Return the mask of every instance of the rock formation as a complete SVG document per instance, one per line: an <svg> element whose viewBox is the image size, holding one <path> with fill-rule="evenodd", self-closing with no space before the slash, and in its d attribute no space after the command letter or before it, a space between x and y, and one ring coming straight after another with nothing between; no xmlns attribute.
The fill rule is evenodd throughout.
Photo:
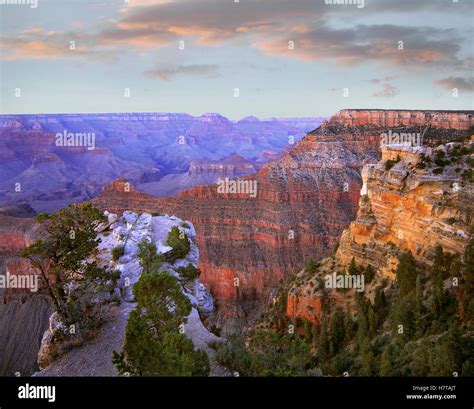
<svg viewBox="0 0 474 409"><path fill-rule="evenodd" d="M196 187L182 192L175 198L158 200L134 191L126 192L122 190L124 181L108 187L94 202L100 207L119 211L127 208L175 214L193 222L196 228L203 282L209 287L217 302L218 313L215 319L218 326L229 332L238 331L245 325L247 317L255 315L263 304L267 303L279 282L302 267L308 260L329 254L339 240L340 234L356 216L362 179L361 170L366 163L376 163L380 157L381 134L391 131L417 133L423 134L426 141L453 140L467 135L465 120L472 118L472 113L437 113L442 117L461 118L449 124L454 128L445 129L444 122L430 121L423 111L366 111L344 110L335 115L331 120L309 134L281 159L263 166L260 172L242 179L258 184L256 199L244 194L220 194L216 185ZM390 121L372 120L373 113L382 112ZM410 112L410 121L406 122L404 112Z"/></svg>
<svg viewBox="0 0 474 409"><path fill-rule="evenodd" d="M42 335L48 325L48 318L51 313L49 302L40 292L32 292L27 288L0 288L0 350L0 376L29 376L37 369L36 359ZM19 257L17 253L33 242L37 233L33 216L36 214L28 205L17 206L0 208L0 274L6 278L7 274L16 277L26 274L35 274L26 260Z"/></svg>
<svg viewBox="0 0 474 409"><path fill-rule="evenodd" d="M472 165L465 161L469 156L469 146L458 143L451 143L434 148L408 148L401 146L388 147L382 151L382 159L380 163L366 166L363 171L363 185L357 218L343 234L338 252L341 261L347 265L353 256L357 263L370 265L389 276L393 269L393 261L397 255L396 249L410 250L419 262L429 265L436 246L440 245L446 252L461 253L467 241L474 208L474 187L467 175ZM448 163L441 168L436 167L437 157L444 157ZM393 160L394 156L400 159L391 169L386 169L387 160ZM435 169L443 169L439 174Z"/></svg>
<svg viewBox="0 0 474 409"><path fill-rule="evenodd" d="M207 114L197 117L185 114L144 113L139 114L58 114L36 115L0 115L0 205L27 203L39 212L55 211L69 204L87 200L99 194L104 185L120 177L125 178L136 185L152 185L144 191L164 195L175 194L176 190L159 189L152 184L167 175L182 175L188 171L191 161L223 161L233 153L237 153L251 161L257 160L262 152L270 150L281 153L288 145L289 137L297 141L320 124L320 118L280 119L232 121L218 114ZM192 175L181 187L172 178L162 184L183 189L202 183L213 182L205 179L193 181Z"/></svg>
<svg viewBox="0 0 474 409"><path fill-rule="evenodd" d="M251 174L256 172L259 166L236 154L234 154L222 161L200 160L191 160L188 171L184 173L170 174L165 176L157 182L144 183L137 186L137 190L150 194L154 196L164 197L176 195L181 191L196 186L216 183L219 178L237 178ZM268 162L272 158L266 158Z"/></svg>
<svg viewBox="0 0 474 409"><path fill-rule="evenodd" d="M44 334L38 356L38 362L41 369L35 376L115 376L119 374L112 362L112 350L120 351L123 343L128 316L135 306L132 290L133 285L137 282L142 272L138 256L138 244L144 240L155 243L159 252L163 253L172 249L166 245L167 235L173 226L177 226L185 232L190 240L190 250L186 257L178 260L174 264L164 263L163 269L176 277L182 284L183 293L188 297L192 305L192 310L184 327L185 334L192 340L196 348L203 349L209 355L211 364L211 375L225 375L226 371L213 360L214 350L210 348L209 344L223 340L209 332L201 321L200 313L205 317L214 310L213 300L206 288L196 279L189 281L182 279L176 269L191 264L197 266L199 254L195 241L195 231L193 225L176 217L154 216L145 213L139 214L127 211L119 218L108 213L116 221L99 235L100 240L98 260L100 264L114 269L118 269L121 273L118 287L112 297L117 297L120 301L119 305L110 305L108 321L98 330L97 336L84 341L78 333L62 342L54 341L54 334L63 327L55 312L50 318L49 327ZM119 245L124 246L124 255L117 261L112 260L111 250Z"/></svg>
<svg viewBox="0 0 474 409"><path fill-rule="evenodd" d="M354 302L354 298L337 291L325 291L322 279L328 274L345 273L352 259L359 266L371 266L377 275L373 283L365 286L365 294L373 300L374 288L385 278L393 282L399 254L410 250L418 263L427 267L431 266L436 246L441 246L445 252L462 254L469 238L469 229L474 211L474 188L471 170L474 142L440 144L437 148L397 146L388 146L382 149L382 160L376 164L367 164L362 170L363 184L357 217L342 234L339 248L334 256L319 260L315 273L309 274L303 270L298 274L288 290L286 314L293 319L306 319L311 322L321 322L321 304L346 307ZM354 290L349 290L353 296Z"/></svg>

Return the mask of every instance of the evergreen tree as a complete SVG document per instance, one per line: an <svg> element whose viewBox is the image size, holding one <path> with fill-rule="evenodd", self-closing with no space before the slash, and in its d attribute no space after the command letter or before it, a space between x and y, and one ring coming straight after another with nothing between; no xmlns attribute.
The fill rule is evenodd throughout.
<svg viewBox="0 0 474 409"><path fill-rule="evenodd" d="M381 286L377 286L375 293L374 303L375 323L375 330L381 327L384 321L386 316L387 306L387 301L385 295L384 288Z"/></svg>
<svg viewBox="0 0 474 409"><path fill-rule="evenodd" d="M381 357L380 364L380 368L379 375L382 376L395 376L394 366L393 351L393 347L389 342L384 348Z"/></svg>
<svg viewBox="0 0 474 409"><path fill-rule="evenodd" d="M321 325L318 342L318 346L317 350L319 359L322 364L330 357L330 345L327 324L327 319L325 315L324 315L320 325Z"/></svg>
<svg viewBox="0 0 474 409"><path fill-rule="evenodd" d="M184 231L179 229L178 227L174 226L168 234L167 243L168 246L172 247L173 250L168 253L167 256L168 261L173 262L179 259L184 257L188 254L190 249L190 245L188 237Z"/></svg>
<svg viewBox="0 0 474 409"><path fill-rule="evenodd" d="M392 319L394 334L399 340L406 341L412 338L415 334L416 327L415 326L415 318L413 312L415 308L415 299L413 293L400 298L394 306L392 313Z"/></svg>
<svg viewBox="0 0 474 409"><path fill-rule="evenodd" d="M411 364L411 374L415 376L426 376L429 374L430 368L431 351L432 347L431 343L427 337L422 339L419 345L413 353L413 358Z"/></svg>
<svg viewBox="0 0 474 409"><path fill-rule="evenodd" d="M460 316L463 321L472 322L474 321L474 238L473 234L474 228L471 228L471 232L470 239L465 249L463 257L463 265L461 271L462 271L460 283L460 287L457 292L457 296Z"/></svg>
<svg viewBox="0 0 474 409"><path fill-rule="evenodd" d="M400 291L401 297L415 290L417 271L416 273L415 259L410 251L402 254L399 258L399 262L396 271L396 276Z"/></svg>
<svg viewBox="0 0 474 409"><path fill-rule="evenodd" d="M154 243L150 243L143 241L138 244L138 256L140 265L143 270L143 273L149 274L153 272L158 272L161 267L163 262L163 258L158 255L156 246Z"/></svg>
<svg viewBox="0 0 474 409"><path fill-rule="evenodd" d="M362 365L358 375L365 376L372 376L376 375L377 371L377 361L370 345L370 343L367 338L363 338L365 339L361 342L360 349L360 353L362 360Z"/></svg>
<svg viewBox="0 0 474 409"><path fill-rule="evenodd" d="M333 348L334 353L337 354L340 350L344 342L345 336L345 327L344 323L345 315L342 309L338 308L333 315L331 320L330 337Z"/></svg>
<svg viewBox="0 0 474 409"><path fill-rule="evenodd" d="M358 272L356 264L355 259L356 258L352 257L350 264L348 268L348 274L351 275L356 275Z"/></svg>
<svg viewBox="0 0 474 409"><path fill-rule="evenodd" d="M21 252L21 255L29 260L34 268L38 269L56 310L61 316L64 322L72 322L81 317L87 311L80 311L79 305L72 306L70 301L79 299L71 294L76 290L80 290L84 293L89 284L99 280L104 281L117 279L116 272L106 270L97 266L95 262L89 261L97 252L97 247L100 241L96 229L106 219L100 211L89 203L81 205L71 205L49 215L42 213L37 216L37 222L41 224L43 230L42 239L38 240ZM70 311L75 311L74 317L68 315Z"/></svg>
<svg viewBox="0 0 474 409"><path fill-rule="evenodd" d="M365 271L364 276L365 283L370 284L375 276L375 271L371 265L370 264L366 267Z"/></svg>
<svg viewBox="0 0 474 409"><path fill-rule="evenodd" d="M368 321L368 331L369 335L371 338L376 334L377 330L376 319L375 314L372 307L370 306L368 309L368 313L367 317Z"/></svg>
<svg viewBox="0 0 474 409"><path fill-rule="evenodd" d="M206 353L200 350L196 351L192 342L180 331L192 309L189 299L184 295L177 279L166 272L159 273L154 272L147 274L142 274L133 288L133 293L138 306L131 312L127 326L124 348L121 354L114 352L113 361L121 374L126 373L136 376L207 376L209 372L209 361Z"/></svg>
<svg viewBox="0 0 474 409"><path fill-rule="evenodd" d="M310 323L307 319L304 319L303 323L304 331L304 336L306 340L306 341L311 342L312 338L311 324Z"/></svg>

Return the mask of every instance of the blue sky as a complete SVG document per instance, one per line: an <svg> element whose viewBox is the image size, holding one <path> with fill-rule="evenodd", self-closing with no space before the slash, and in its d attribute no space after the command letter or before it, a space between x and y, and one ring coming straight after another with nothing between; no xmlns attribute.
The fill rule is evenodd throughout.
<svg viewBox="0 0 474 409"><path fill-rule="evenodd" d="M38 0L38 7L27 5L0 5L0 113L164 112L185 112L196 115L208 112L218 112L235 120L250 115L262 117L328 116L342 108L474 109L473 46L474 0L460 0L456 3L446 0L365 0L363 9L353 5L327 5L324 0L214 0ZM70 50L70 41L75 41L76 49ZM124 97L126 88L130 89L130 97ZM239 98L234 96L235 88L239 88ZM14 95L19 87L21 96ZM178 49L184 40L184 49Z"/></svg>

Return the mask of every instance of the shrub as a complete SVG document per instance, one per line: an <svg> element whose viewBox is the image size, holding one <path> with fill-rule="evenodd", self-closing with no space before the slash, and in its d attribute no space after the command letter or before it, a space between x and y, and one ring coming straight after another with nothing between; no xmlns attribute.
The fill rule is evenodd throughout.
<svg viewBox="0 0 474 409"><path fill-rule="evenodd" d="M138 253L139 260L140 265L145 273L158 272L161 267L164 260L164 257L158 255L156 245L153 243L148 243L145 241L143 241L137 245L139 250Z"/></svg>
<svg viewBox="0 0 474 409"><path fill-rule="evenodd" d="M190 249L190 245L188 237L184 232L177 227L175 225L168 234L167 245L173 248L167 255L167 259L173 263L177 260L186 256Z"/></svg>
<svg viewBox="0 0 474 409"><path fill-rule="evenodd" d="M125 250L124 246L117 246L112 250L111 254L114 261L118 261L120 257L121 257L125 254Z"/></svg>
<svg viewBox="0 0 474 409"><path fill-rule="evenodd" d="M443 173L444 169L444 167L441 167L433 169L433 173L437 175Z"/></svg>
<svg viewBox="0 0 474 409"><path fill-rule="evenodd" d="M434 160L434 162L437 166L442 167L443 167L449 163L449 161L447 161L440 159L438 159L438 158Z"/></svg>
<svg viewBox="0 0 474 409"><path fill-rule="evenodd" d="M210 368L209 361L206 353L201 350L195 350L192 341L179 331L180 325L186 322L192 307L190 301L184 294L176 278L165 272L160 273L154 272L150 274L141 274L139 281L133 286L133 293L138 306L131 312L127 323L124 348L121 353L113 352L113 362L116 366L120 374L128 373L133 376L208 376Z"/></svg>
<svg viewBox="0 0 474 409"><path fill-rule="evenodd" d="M401 161L400 156L396 156L398 157L394 160L387 160L385 163L385 170L387 171L391 169L397 163Z"/></svg>
<svg viewBox="0 0 474 409"><path fill-rule="evenodd" d="M370 284L372 281L375 275L375 271L372 267L371 265L367 265L367 266L364 273L364 279L366 283Z"/></svg>
<svg viewBox="0 0 474 409"><path fill-rule="evenodd" d="M199 269L196 268L193 264L189 263L186 267L180 267L175 270L179 273L179 274L181 278L185 279L186 281L190 281L195 279L199 277L201 273Z"/></svg>
<svg viewBox="0 0 474 409"><path fill-rule="evenodd" d="M305 272L312 274L314 274L316 271L318 266L316 262L312 259L308 261L305 266Z"/></svg>

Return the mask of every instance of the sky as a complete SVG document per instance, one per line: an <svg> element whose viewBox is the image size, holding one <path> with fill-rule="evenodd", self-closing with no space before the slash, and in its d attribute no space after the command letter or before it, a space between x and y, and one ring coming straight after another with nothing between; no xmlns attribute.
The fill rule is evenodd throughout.
<svg viewBox="0 0 474 409"><path fill-rule="evenodd" d="M215 111L232 119L253 115L261 118L329 116L343 108L416 109L438 109L463 110L474 109L474 0L355 0L340 4L334 0L12 0L31 4L7 4L10 0L0 0L0 114L131 112L184 112L194 115Z"/></svg>

